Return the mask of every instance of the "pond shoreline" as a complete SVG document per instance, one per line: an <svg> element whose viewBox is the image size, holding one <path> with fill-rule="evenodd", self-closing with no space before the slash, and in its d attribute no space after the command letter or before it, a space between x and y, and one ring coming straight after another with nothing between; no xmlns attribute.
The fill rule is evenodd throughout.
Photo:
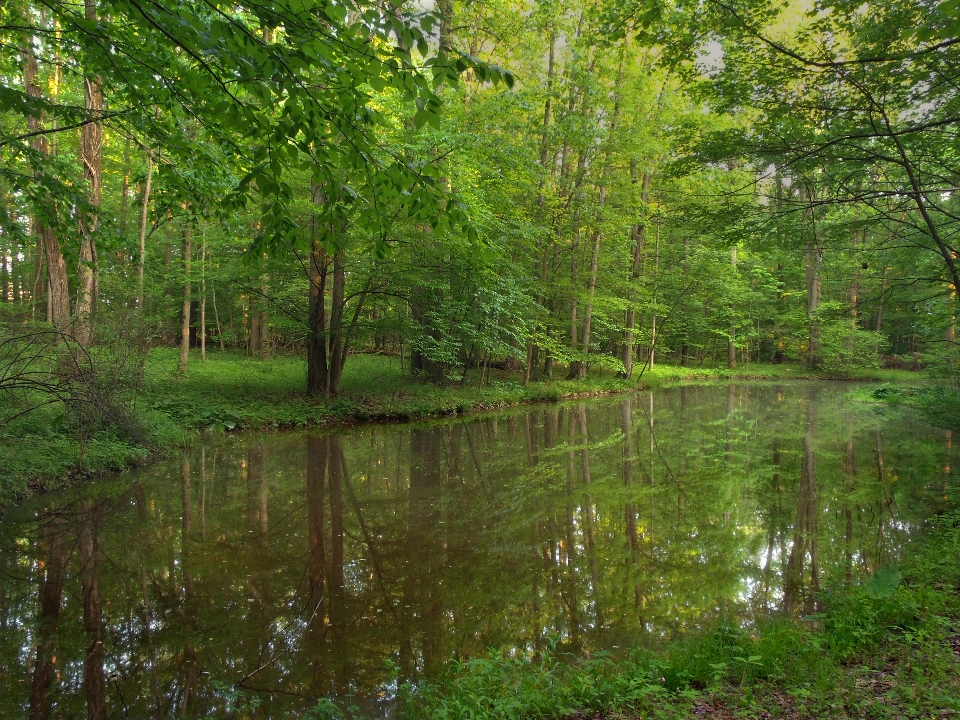
<svg viewBox="0 0 960 720"><path fill-rule="evenodd" d="M128 658L128 671L117 682L134 707L151 707L151 674L158 660L162 687L178 677L184 652L202 673L191 690L205 708L246 707L259 699L272 704L265 717L461 717L518 718L862 717L891 703L903 717L911 710L954 710L959 665L951 653L960 647L960 530L951 518L955 452L949 436L900 413L883 415L853 397L853 385L765 378L758 382L687 382L643 395L604 393L597 399L478 414L465 421L354 425L345 431L211 434L181 455L144 470L11 509L4 525L7 568L33 562L64 569L66 598L82 593L84 557L60 551L87 537L103 561L95 564L106 597L123 597L95 611L109 629L108 658ZM34 577L14 573L2 581L21 634L43 620ZM266 670L253 688L242 684L278 623L291 623L291 661ZM63 657L83 657L78 612L63 616ZM150 612L152 628L184 627L184 632L124 633L130 613ZM79 664L60 690L64 702L81 703ZM11 663L7 683L25 692L30 674ZM307 700L260 693L278 687L303 691ZM330 597L313 625L317 597ZM430 664L405 665L408 651Z"/></svg>
<svg viewBox="0 0 960 720"><path fill-rule="evenodd" d="M362 366L345 375L344 392L335 399L315 399L298 391L303 362L294 358L276 358L280 377L246 379L241 394L232 393L239 368L247 372L256 360L211 354L206 363L195 363L188 377L175 374L172 354L163 349L152 352L147 363L147 383L139 398L137 416L144 430L144 445L116 439L110 429L90 436L84 445L65 435L40 438L16 448L16 463L1 462L10 475L0 476L0 510L30 497L137 467L194 445L204 433L249 432L306 428L335 428L367 423L399 423L463 416L536 404L595 398L689 384L741 381L885 381L902 379L903 371L862 370L846 378L824 378L796 366L751 364L740 369L662 366L640 373L634 381L592 374L582 381L556 380L534 381L524 386L510 373L502 372L483 388L470 384L434 386L408 376L389 378L386 359L357 356L353 363ZM385 377L392 383L388 388L376 382ZM12 459L3 456L0 444L0 462Z"/></svg>

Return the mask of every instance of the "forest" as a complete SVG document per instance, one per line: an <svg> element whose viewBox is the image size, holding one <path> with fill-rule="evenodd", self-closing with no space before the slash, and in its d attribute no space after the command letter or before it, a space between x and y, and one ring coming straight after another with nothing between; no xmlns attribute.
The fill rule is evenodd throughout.
<svg viewBox="0 0 960 720"><path fill-rule="evenodd" d="M278 717L468 717L673 716L759 709L744 685L770 682L795 717L852 717L881 697L883 654L898 658L888 694L907 715L960 711L955 657L960 571L953 432L960 431L960 200L960 0L257 0L6 0L0 4L0 688L4 709L33 717L139 715ZM353 423L466 415L475 411L503 412L396 429ZM352 636L371 653L344 660ZM860 711L828 704L861 693ZM706 645L670 645L702 630ZM791 622L757 633L768 614ZM559 400L522 414L509 406ZM496 585L504 566L515 585Z"/></svg>
<svg viewBox="0 0 960 720"><path fill-rule="evenodd" d="M637 365L791 363L812 367L951 367L957 283L954 57L958 21L953 3L786 3L582 3L440 2L433 8L387 3L136 3L87 1L83 4L6 2L2 11L0 182L0 289L5 337L68 340L83 348L111 342L180 347L179 372L187 374L192 355L237 350L266 361L281 353L306 357L305 391L334 397L351 353L378 352L403 357L410 372L448 383L481 366L515 369L525 382L557 376L582 379L591 366L633 377Z"/></svg>

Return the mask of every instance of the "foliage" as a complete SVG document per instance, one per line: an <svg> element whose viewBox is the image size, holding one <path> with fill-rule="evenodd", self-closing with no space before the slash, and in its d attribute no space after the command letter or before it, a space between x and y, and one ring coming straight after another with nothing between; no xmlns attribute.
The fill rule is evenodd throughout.
<svg viewBox="0 0 960 720"><path fill-rule="evenodd" d="M840 321L823 326L821 330L820 368L825 374L835 377L849 377L858 370L876 369L880 367L879 351L883 348L884 338L881 334L850 326L850 322Z"/></svg>

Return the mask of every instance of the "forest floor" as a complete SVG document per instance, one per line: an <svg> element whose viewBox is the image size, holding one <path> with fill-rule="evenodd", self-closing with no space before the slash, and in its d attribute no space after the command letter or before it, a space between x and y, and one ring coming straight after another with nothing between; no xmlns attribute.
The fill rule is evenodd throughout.
<svg viewBox="0 0 960 720"><path fill-rule="evenodd" d="M195 351L186 375L177 374L177 350L162 348L151 351L146 361L144 381L133 408L140 436L134 441L108 426L82 431L60 404L47 405L0 429L0 507L35 493L64 487L79 479L131 467L151 457L192 443L198 432L296 428L368 421L395 421L455 415L537 402L599 396L683 383L719 382L733 380L797 380L817 377L796 366L752 364L736 369L658 365L652 370L637 368L634 381L619 380L612 371L592 370L585 381L566 381L564 368L557 368L556 379L523 384L521 374L492 369L489 380L480 387L478 370L439 386L410 375L397 357L360 354L350 356L345 368L341 395L332 399L310 397L305 392L305 360L281 355L266 362L234 353L209 352L204 363ZM851 379L905 383L918 382L918 373L876 370L857 372Z"/></svg>
<svg viewBox="0 0 960 720"><path fill-rule="evenodd" d="M566 661L558 655L523 660L495 657L463 663L437 684L411 697L407 714L412 719L440 717L546 718L622 720L700 718L757 720L761 719L946 718L960 715L960 513L954 511L933 519L928 533L913 548L902 569L883 568L863 586L841 588L821 594L817 612L800 621L784 618L746 626L739 624L720 625L658 652L634 651L630 659L615 661L603 656L583 661Z"/></svg>

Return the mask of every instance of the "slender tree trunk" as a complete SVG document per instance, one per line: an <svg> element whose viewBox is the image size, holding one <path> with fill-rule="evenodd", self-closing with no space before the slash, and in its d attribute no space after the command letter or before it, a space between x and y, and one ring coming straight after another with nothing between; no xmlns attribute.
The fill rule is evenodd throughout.
<svg viewBox="0 0 960 720"><path fill-rule="evenodd" d="M578 259L581 226L580 219L582 200L582 183L586 174L587 164L586 149L579 153L577 172L574 187L572 191L572 199L574 206L571 222L572 245L571 250L570 280L571 290L569 324L570 342L570 352L575 357L580 353L578 322L578 298L577 285L579 272ZM580 377L581 362L576 359L570 363L567 379L575 379Z"/></svg>
<svg viewBox="0 0 960 720"><path fill-rule="evenodd" d="M188 369L190 342L191 294L190 268L192 249L192 232L188 227L184 227L182 234L182 264L184 275L183 296L181 310L180 337L180 354L178 368L179 373L186 373Z"/></svg>
<svg viewBox="0 0 960 720"><path fill-rule="evenodd" d="M213 307L216 327L217 329L217 336L221 351L221 354L225 352L223 337L216 299L215 286L211 286L211 290Z"/></svg>
<svg viewBox="0 0 960 720"><path fill-rule="evenodd" d="M123 162L123 172L121 190L119 227L121 236L123 240L123 248L120 255L120 260L121 264L125 264L127 259L126 230L127 232L127 211L129 190L130 164L130 148L131 142L129 134L125 142Z"/></svg>
<svg viewBox="0 0 960 720"><path fill-rule="evenodd" d="M812 188L807 187L804 192L809 206L806 213L812 232L812 240L806 249L805 256L805 264L808 330L808 344L807 367L813 370L819 366L820 342L820 326L817 312L820 302L821 285L820 274L823 257L823 251L818 242L814 204L815 196Z"/></svg>
<svg viewBox="0 0 960 720"><path fill-rule="evenodd" d="M22 300L22 289L18 272L17 253L11 246L8 259L9 302L19 304Z"/></svg>
<svg viewBox="0 0 960 720"><path fill-rule="evenodd" d="M340 390L344 357L347 349L344 342L343 318L345 306L345 250L339 249L333 258L333 270L334 274L331 301L331 309L329 331L330 340L329 347L329 358L327 364L328 375L326 391L327 396L335 396L339 394Z"/></svg>
<svg viewBox="0 0 960 720"><path fill-rule="evenodd" d="M658 300L659 278L659 247L660 239L659 218L656 227L656 233L654 255L654 281L653 304L653 310L651 322L651 343L649 351L649 357L648 368L654 369L656 344L658 335L657 320L657 312L656 305Z"/></svg>
<svg viewBox="0 0 960 720"><path fill-rule="evenodd" d="M13 300L13 294L11 291L11 278L12 272L8 274L8 257L6 241L7 239L7 233L5 227L0 227L0 301L5 303ZM10 255L11 259L13 254L11 251Z"/></svg>
<svg viewBox="0 0 960 720"><path fill-rule="evenodd" d="M261 314L259 308L259 301L252 295L248 295L248 319L247 354L251 357L259 356L261 347L260 343L262 337L260 327Z"/></svg>
<svg viewBox="0 0 960 720"><path fill-rule="evenodd" d="M874 331L879 334L882 330L887 280L887 268L884 267L882 275L879 297L879 302L875 318L874 327ZM878 343L875 347L875 353L879 355L880 348Z"/></svg>
<svg viewBox="0 0 960 720"><path fill-rule="evenodd" d="M736 303L731 303L730 310L731 314L728 344L728 367L731 369L736 368L737 356L736 349ZM737 249L735 246L731 248L731 265L733 273L736 274L737 270Z"/></svg>
<svg viewBox="0 0 960 720"><path fill-rule="evenodd" d="M858 328L859 314L860 278L860 267L855 267L851 284L848 290L848 302L850 306L850 325L852 332ZM861 229L858 225L854 230L852 240L852 250L854 258L856 259L861 243ZM852 333L847 340L847 351L852 352L854 348L854 338ZM862 184L858 181L856 187L856 191L858 195L862 192ZM859 220L859 216L854 219Z"/></svg>
<svg viewBox="0 0 960 720"><path fill-rule="evenodd" d="M628 305L626 313L625 334L623 353L624 374L627 379L632 379L634 354L634 335L636 323L637 283L641 276L641 260L644 248L646 221L633 225L631 233L632 245L631 251L632 259L629 279L628 300ZM643 173L641 184L641 205L645 210L649 201L649 193L652 177L648 171ZM637 165L635 161L631 163L631 178L633 183L637 183Z"/></svg>
<svg viewBox="0 0 960 720"><path fill-rule="evenodd" d="M540 144L540 164L541 176L539 181L537 202L538 216L542 224L546 216L546 184L548 175L552 174L551 170L554 164L551 160L549 151L550 143L550 128L552 109L552 97L555 68L555 55L556 33L551 29L548 59L546 89ZM540 255L540 286L536 303L541 306L544 301L550 250L552 246L553 234L537 244L542 245ZM529 383L532 369L539 364L539 349L531 342L528 349L524 380L525 385Z"/></svg>
<svg viewBox="0 0 960 720"><path fill-rule="evenodd" d="M684 236L682 243L683 247L683 257L682 266L683 284L687 288L689 279L689 252L690 240L688 236ZM680 350L680 358L681 366L685 367L689 366L690 357L689 346L690 335L689 330L685 327L683 331L683 337ZM681 305L686 305L681 300Z"/></svg>
<svg viewBox="0 0 960 720"><path fill-rule="evenodd" d="M205 363L206 355L206 312L206 294L205 271L206 245L204 232L201 244L201 271L200 324L200 339L201 361Z"/></svg>
<svg viewBox="0 0 960 720"><path fill-rule="evenodd" d="M33 226L39 238L38 242L42 247L47 266L48 321L61 331L66 331L70 322L70 297L67 270L60 245L56 235L43 219L38 208L34 215ZM29 46L23 51L24 69L24 86L28 95L35 98L41 98L41 91L35 80L38 71L36 58ZM38 135L33 142L33 149L40 154L48 154L52 151L44 135ZM26 121L29 132L38 132L42 119L31 115ZM51 212L56 208L48 208Z"/></svg>
<svg viewBox="0 0 960 720"><path fill-rule="evenodd" d="M259 317L258 321L259 333L258 346L259 356L261 360L269 360L272 356L272 351L270 327L269 302L269 274L264 273L262 277L261 293L258 301L259 311ZM263 261L266 262L266 256Z"/></svg>
<svg viewBox="0 0 960 720"><path fill-rule="evenodd" d="M807 259L805 267L806 275L807 309L809 345L807 364L809 368L814 369L819 366L820 344L820 325L816 314L820 303L821 282L820 277L820 266L822 262L822 249L811 247L807 253Z"/></svg>
<svg viewBox="0 0 960 720"><path fill-rule="evenodd" d="M45 290L47 285L47 281L45 276L46 262L43 239L42 234L34 221L33 226L33 231L37 234L37 238L34 253L35 264L34 265L34 279L33 283L31 317L36 317L37 310L40 303L46 304L46 295Z"/></svg>
<svg viewBox="0 0 960 720"><path fill-rule="evenodd" d="M584 309L582 358L580 363L578 377L582 380L586 378L588 361L591 330L593 303L596 286L601 235L599 228L593 231L591 268L588 284L588 294ZM606 192L605 186L601 191L600 200L601 206L605 200Z"/></svg>
<svg viewBox="0 0 960 720"><path fill-rule="evenodd" d="M147 229L149 203L151 190L153 169L153 152L147 152L147 176L143 187L140 212L139 225L138 268L138 308L142 310L144 306L144 280L145 258L145 244Z"/></svg>
<svg viewBox="0 0 960 720"><path fill-rule="evenodd" d="M316 215L311 222L312 248L308 270L309 289L308 302L308 331L306 340L307 350L307 390L310 395L322 395L326 393L328 372L327 365L327 336L325 300L326 292L326 282L329 266L328 257L319 239ZM315 206L321 205L324 199L321 186L313 185L312 190L312 200Z"/></svg>
<svg viewBox="0 0 960 720"><path fill-rule="evenodd" d="M77 295L75 305L74 335L80 346L87 346L93 341L94 314L96 306L97 284L96 272L97 258L95 239L99 218L98 214L101 200L102 164L102 121L87 122L81 129L81 161L84 179L88 186L88 201L92 208L89 212L80 212L80 251L77 275ZM103 105L102 81L99 77L84 75L84 104L90 118L102 115ZM85 0L85 19L90 22L97 22L97 0Z"/></svg>
<svg viewBox="0 0 960 720"><path fill-rule="evenodd" d="M308 383L308 393L312 395L325 395L327 372L327 357L325 345L326 331L326 315L325 302L327 270L328 266L326 254L320 248L319 243L315 243L311 258L309 272L309 315L308 332L306 341L307 347Z"/></svg>
<svg viewBox="0 0 960 720"><path fill-rule="evenodd" d="M571 264L570 277L571 291L569 321L569 332L571 353L578 354L579 347L578 316L577 280L578 274L577 257L579 246L579 227L574 235L571 253ZM573 379L579 376L580 365L579 360L571 360L567 379Z"/></svg>
<svg viewBox="0 0 960 720"><path fill-rule="evenodd" d="M604 154L604 162L601 172L594 231L593 230L591 264L588 285L588 295L584 310L582 359L578 375L581 380L586 378L591 330L593 305L597 280L599 253L602 234L601 230L606 199L608 178L611 160L611 153L609 149ZM608 143L613 142L618 128L620 109L620 94L619 89L614 91L614 106L608 130ZM624 53L622 48L616 85L617 89L622 86L624 71Z"/></svg>

